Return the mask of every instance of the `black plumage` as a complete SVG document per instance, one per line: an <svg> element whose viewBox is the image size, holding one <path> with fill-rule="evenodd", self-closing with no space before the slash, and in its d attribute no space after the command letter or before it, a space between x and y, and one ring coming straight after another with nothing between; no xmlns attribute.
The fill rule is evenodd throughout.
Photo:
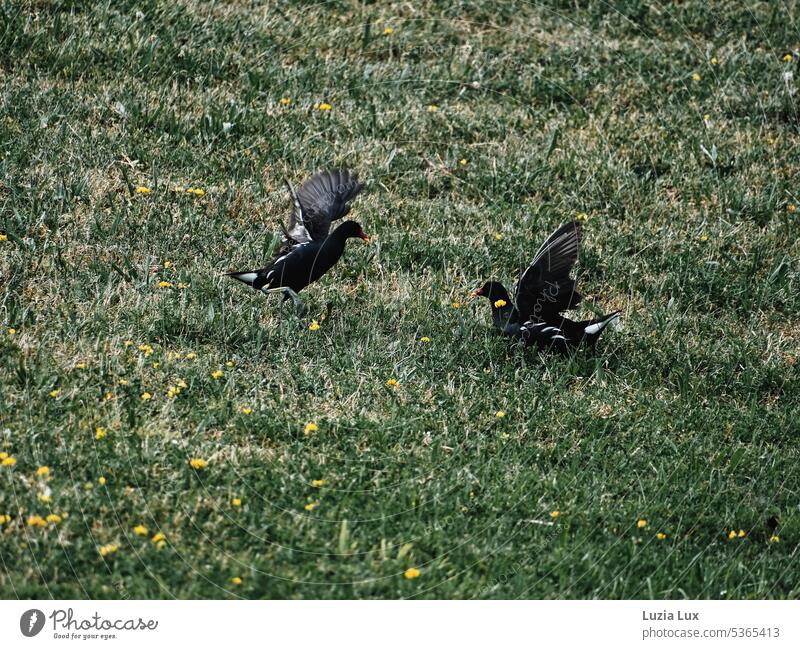
<svg viewBox="0 0 800 649"><path fill-rule="evenodd" d="M486 297L491 302L493 325L505 335L521 339L525 345L553 349L564 352L582 343L594 344L606 326L619 317L618 311L599 318L576 322L562 316L561 312L573 308L579 304L582 298L576 289L576 281L569 276L577 260L582 233L580 222L563 224L546 240L527 267L521 272L512 298L501 282L488 281L473 294Z"/></svg>
<svg viewBox="0 0 800 649"><path fill-rule="evenodd" d="M296 191L287 180L287 186L292 199L293 207L288 225L280 224L284 234L284 239L274 252L271 264L261 269L228 273L229 276L264 292L281 291L299 307L300 303L297 293L326 273L342 257L347 239L357 237L368 240L360 224L354 221L345 221L331 233L331 222L341 219L350 212L351 202L363 188L356 173L348 170L328 170L316 174L303 183Z"/></svg>

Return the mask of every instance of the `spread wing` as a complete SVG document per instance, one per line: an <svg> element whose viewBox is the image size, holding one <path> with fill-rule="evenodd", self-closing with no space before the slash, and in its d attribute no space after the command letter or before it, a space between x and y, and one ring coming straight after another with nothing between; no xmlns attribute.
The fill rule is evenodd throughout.
<svg viewBox="0 0 800 649"><path fill-rule="evenodd" d="M522 322L531 318L539 320L546 320L555 316L562 311L576 306L582 298L577 292L575 281L568 276L577 260L581 237L581 224L577 222L563 224L545 241L527 268L521 273L515 291L515 300Z"/></svg>
<svg viewBox="0 0 800 649"><path fill-rule="evenodd" d="M341 218L348 214L351 208L351 202L363 188L356 173L346 170L326 170L314 175L302 184L293 196L294 206L293 219L302 223L312 240L324 239L328 234L332 222Z"/></svg>
<svg viewBox="0 0 800 649"><path fill-rule="evenodd" d="M308 179L296 190L287 179L286 184L292 199L293 207L289 220L288 226L283 226L284 240L274 254L274 259L278 259L299 244L322 240L328 235L332 222L341 218L348 214L351 208L351 202L363 188L363 184L359 183L357 173L346 170L328 170L320 172Z"/></svg>

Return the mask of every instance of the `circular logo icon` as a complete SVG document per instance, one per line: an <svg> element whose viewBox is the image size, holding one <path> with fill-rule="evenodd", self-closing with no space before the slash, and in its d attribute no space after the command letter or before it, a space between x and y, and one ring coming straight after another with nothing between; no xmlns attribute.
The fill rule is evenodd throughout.
<svg viewBox="0 0 800 649"><path fill-rule="evenodd" d="M24 612L20 619L20 629L23 635L27 637L32 637L37 635L42 629L45 623L45 617L43 611L36 609L31 609Z"/></svg>

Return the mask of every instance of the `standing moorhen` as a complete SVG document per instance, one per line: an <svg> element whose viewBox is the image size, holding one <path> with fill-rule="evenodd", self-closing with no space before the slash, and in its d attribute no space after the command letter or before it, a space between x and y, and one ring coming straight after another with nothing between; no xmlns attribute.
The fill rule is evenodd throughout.
<svg viewBox="0 0 800 649"><path fill-rule="evenodd" d="M561 316L560 312L577 306L582 298L577 292L575 280L568 276L577 260L581 236L581 226L578 221L561 226L547 239L518 279L513 302L505 287L500 282L488 281L472 294L486 297L492 304L493 325L505 335L521 339L527 347L535 345L541 349L551 348L565 353L582 342L594 344L604 329L620 315L617 311L597 319L575 322Z"/></svg>
<svg viewBox="0 0 800 649"><path fill-rule="evenodd" d="M287 227L281 224L285 238L274 253L271 265L257 270L227 273L227 275L265 293L284 292L284 301L291 298L298 310L302 310L302 304L297 294L304 288L318 279L337 263L344 251L346 239L356 237L369 241L360 224L354 221L346 221L329 234L331 223L347 215L351 208L351 202L363 188L363 184L359 183L357 173L346 170L328 170L316 174L306 181L296 190L286 181L293 203L293 210Z"/></svg>

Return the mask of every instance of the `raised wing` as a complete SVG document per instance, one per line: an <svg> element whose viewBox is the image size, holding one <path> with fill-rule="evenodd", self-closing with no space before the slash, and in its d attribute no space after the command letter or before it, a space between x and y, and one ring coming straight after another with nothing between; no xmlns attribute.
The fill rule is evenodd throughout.
<svg viewBox="0 0 800 649"><path fill-rule="evenodd" d="M332 222L341 218L348 214L351 208L351 202L363 188L363 184L359 183L357 173L345 170L327 170L316 174L303 183L295 192L291 190L294 204L293 221L304 228L311 240L321 240L327 236Z"/></svg>
<svg viewBox="0 0 800 649"><path fill-rule="evenodd" d="M291 197L293 206L287 227L282 225L284 239L273 254L273 262L284 256L297 246L308 242L322 240L328 235L332 222L345 216L351 210L351 202L363 188L363 184L359 183L357 173L346 170L327 170L316 174L307 180L296 190L287 179L286 184Z"/></svg>
<svg viewBox="0 0 800 649"><path fill-rule="evenodd" d="M521 273L515 291L515 303L520 314L520 320L524 321L533 318L537 320L547 320L556 316L559 312L576 306L582 298L577 292L575 281L568 276L577 260L581 237L581 226L579 222L563 224L545 241L527 268Z"/></svg>

